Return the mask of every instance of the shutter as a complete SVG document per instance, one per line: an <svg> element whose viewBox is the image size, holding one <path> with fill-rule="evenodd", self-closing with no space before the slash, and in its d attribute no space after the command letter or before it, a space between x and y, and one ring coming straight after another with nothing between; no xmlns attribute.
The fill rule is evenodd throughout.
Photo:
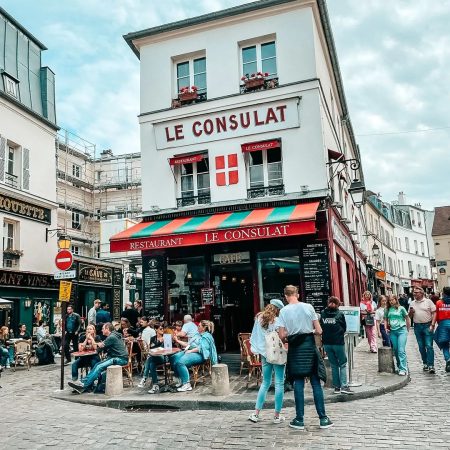
<svg viewBox="0 0 450 450"><path fill-rule="evenodd" d="M4 182L5 164L5 160L6 142L6 138L0 136L0 181Z"/></svg>
<svg viewBox="0 0 450 450"><path fill-rule="evenodd" d="M27 190L31 189L30 188L30 172L29 168L30 158L30 153L29 149L25 148L23 149L22 160L22 167L23 171L22 176L22 189Z"/></svg>

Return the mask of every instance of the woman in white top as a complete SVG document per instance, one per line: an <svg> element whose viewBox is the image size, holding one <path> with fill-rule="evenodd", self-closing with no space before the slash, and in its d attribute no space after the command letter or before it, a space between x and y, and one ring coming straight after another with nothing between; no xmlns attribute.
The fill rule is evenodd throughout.
<svg viewBox="0 0 450 450"><path fill-rule="evenodd" d="M391 347L391 342L388 334L386 331L384 321L385 317L385 313L387 305L387 300L386 296L382 295L379 299L378 307L375 313L376 324L378 333L377 333L379 338L382 338L382 342L384 347Z"/></svg>
<svg viewBox="0 0 450 450"><path fill-rule="evenodd" d="M284 393L284 386L285 364L281 365L268 363L266 359L266 343L265 338L268 333L272 331L276 331L278 327L277 320L280 310L284 305L282 301L274 298L265 308L265 309L256 316L250 340L251 348L252 352L261 356L263 380L258 393L255 408L255 412L249 416L249 420L257 423L260 419L259 414L265 402L266 396L271 384L273 371L275 374L275 411L273 423L280 424L285 418L279 414L282 408Z"/></svg>

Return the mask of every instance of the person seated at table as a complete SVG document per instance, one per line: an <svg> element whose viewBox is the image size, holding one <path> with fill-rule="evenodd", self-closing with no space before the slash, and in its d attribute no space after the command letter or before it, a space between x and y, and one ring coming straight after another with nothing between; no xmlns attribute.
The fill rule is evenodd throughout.
<svg viewBox="0 0 450 450"><path fill-rule="evenodd" d="M7 326L2 326L0 329L0 345L3 350L1 351L3 359L0 364L6 368L10 368L10 364L14 361L14 346L7 343L9 336L9 330ZM7 352L8 356L6 356L5 351Z"/></svg>
<svg viewBox="0 0 450 450"><path fill-rule="evenodd" d="M121 331L123 331L123 338L125 342L126 343L130 343L132 346L132 353L136 355L136 358L139 362L141 359L141 349L135 337L130 334L129 328L125 328Z"/></svg>
<svg viewBox="0 0 450 450"><path fill-rule="evenodd" d="M78 351L80 352L97 351L97 344L101 341L100 337L96 334L96 329L95 325L91 324L87 326L85 333L81 333L79 339ZM72 381L78 381L78 372L80 368L88 367L92 368L101 360L97 353L93 355L76 357L72 364L71 371L72 369Z"/></svg>
<svg viewBox="0 0 450 450"><path fill-rule="evenodd" d="M184 316L184 320L183 318L184 323L180 332L177 333L179 338L182 337L187 337L189 341L198 334L198 329L194 322L193 321L192 316L188 314Z"/></svg>
<svg viewBox="0 0 450 450"><path fill-rule="evenodd" d="M159 365L164 364L164 357L162 356L149 354L149 355L145 363L143 375L138 387L142 388L144 387L150 373L152 378L153 386L148 392L152 394L159 392L158 378L157 374L156 369ZM154 323L156 335L151 338L150 343L150 350L162 347L164 347L164 328L163 324L159 322Z"/></svg>
<svg viewBox="0 0 450 450"><path fill-rule="evenodd" d="M141 329L141 335L140 333L141 338L146 344L149 348L150 344L151 338L156 335L155 329L151 327L150 324L149 318L145 316L144 316L140 319Z"/></svg>
<svg viewBox="0 0 450 450"><path fill-rule="evenodd" d="M121 318L120 323L120 329L117 330L119 333L123 335L123 330L126 329L127 329L130 336L137 337L138 335L138 331L134 328L131 326L130 321L126 318Z"/></svg>
<svg viewBox="0 0 450 450"><path fill-rule="evenodd" d="M177 389L178 392L192 391L188 369L189 367L201 364L210 359L212 365L217 364L217 351L212 333L214 332L214 326L213 322L206 320L202 320L198 326L198 332L200 333L200 337L198 341L194 338L195 346L193 346L191 341L187 344L184 351L173 355L171 362L174 372L180 379L179 387ZM183 345L179 339L177 341Z"/></svg>
<svg viewBox="0 0 450 450"><path fill-rule="evenodd" d="M38 343L42 341L47 335L47 331L45 327L45 324L43 320L40 320L38 323L39 326L38 327L36 330L36 335L37 341Z"/></svg>
<svg viewBox="0 0 450 450"><path fill-rule="evenodd" d="M127 364L128 360L128 352L120 334L115 331L113 325L110 323L104 323L102 330L102 334L106 337L105 341L97 343L97 349L103 349L106 353L106 358L102 361L98 362L81 383L68 382L69 386L74 389L78 393L83 393L92 389L96 380L105 372L110 365L118 365L123 366Z"/></svg>
<svg viewBox="0 0 450 450"><path fill-rule="evenodd" d="M19 339L30 340L31 338L30 334L27 332L25 324L20 324L19 327L19 331L17 337Z"/></svg>

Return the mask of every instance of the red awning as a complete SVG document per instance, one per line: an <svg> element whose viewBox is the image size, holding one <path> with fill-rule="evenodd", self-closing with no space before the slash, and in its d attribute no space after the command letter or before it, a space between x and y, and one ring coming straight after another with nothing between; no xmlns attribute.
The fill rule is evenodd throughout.
<svg viewBox="0 0 450 450"><path fill-rule="evenodd" d="M194 154L196 155L191 155L175 157L169 159L169 163L171 166L176 165L186 164L196 162L202 161L206 155L202 154Z"/></svg>
<svg viewBox="0 0 450 450"><path fill-rule="evenodd" d="M272 140L264 141L259 142L247 143L241 145L242 152L249 152L279 148L281 144L280 140L276 139Z"/></svg>
<svg viewBox="0 0 450 450"><path fill-rule="evenodd" d="M344 159L343 156L343 154L339 152L334 150L328 149L328 155L329 159L336 160L340 159L340 158Z"/></svg>
<svg viewBox="0 0 450 450"><path fill-rule="evenodd" d="M316 232L315 219L319 201L288 206L265 208L243 211L223 212L210 215L181 217L170 220L143 222L137 224L110 238L110 251L114 252L142 250L154 250L158 249L212 244L270 238L281 238L287 236L312 234Z"/></svg>

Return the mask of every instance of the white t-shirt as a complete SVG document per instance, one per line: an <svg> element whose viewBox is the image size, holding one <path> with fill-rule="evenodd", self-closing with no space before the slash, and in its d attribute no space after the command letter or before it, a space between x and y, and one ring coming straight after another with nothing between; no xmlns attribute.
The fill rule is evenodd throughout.
<svg viewBox="0 0 450 450"><path fill-rule="evenodd" d="M198 327L192 322L186 322L182 327L182 331L185 332L189 340L190 341L197 333L198 335Z"/></svg>
<svg viewBox="0 0 450 450"><path fill-rule="evenodd" d="M375 318L378 322L382 322L384 321L385 309L384 307L380 307L376 310L375 314Z"/></svg>
<svg viewBox="0 0 450 450"><path fill-rule="evenodd" d="M289 304L281 309L279 317L279 326L286 329L288 336L299 334L313 333L314 330L313 321L319 319L312 305L300 302L300 303Z"/></svg>
<svg viewBox="0 0 450 450"><path fill-rule="evenodd" d="M142 335L141 336L143 341L144 341L148 344L146 345L150 345L150 341L152 337L156 335L156 333L154 329L149 326L148 326L142 331Z"/></svg>

